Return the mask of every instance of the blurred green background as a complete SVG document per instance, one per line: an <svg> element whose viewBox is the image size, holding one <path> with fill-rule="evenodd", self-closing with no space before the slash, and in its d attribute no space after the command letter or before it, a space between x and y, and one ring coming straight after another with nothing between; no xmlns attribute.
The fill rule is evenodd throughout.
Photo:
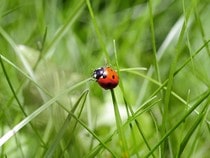
<svg viewBox="0 0 210 158"><path fill-rule="evenodd" d="M208 42L210 38L210 3L206 0L153 0L149 1L143 0L124 1L120 0L112 0L90 1L93 13L87 5L89 1L79 0L54 0L48 1L36 0L0 0L0 55L2 56L0 72L0 129L1 136L43 105L50 99L61 94L67 88L79 83L83 84L58 98L61 105L54 103L35 118L27 120L32 121L32 125L28 124L2 146L0 150L0 157L44 157L51 152L54 157L115 157L101 146L94 136L72 118L67 128L63 126L68 113L74 106L79 107L78 99L83 92L88 89L87 97L81 96L85 100L81 110L81 114L77 111L78 119L81 119L92 132L99 136L117 156L128 157L121 152L121 140L112 132L116 130L111 96L109 91L102 90L94 81L87 80L96 68L107 65L117 69L116 61L119 65L121 86L116 88L115 92L122 118L126 122L127 117L125 100L133 108L143 132L132 122L133 128L125 123L124 133L126 137L130 157L144 157L163 138L165 145L158 145L158 149L154 150L153 157L208 157L210 149L209 110L209 97L203 99L198 108L186 119L184 116L188 111L203 95L205 91L209 92L210 82L210 51ZM178 126L173 131L168 139L165 134L178 123ZM137 113L145 102L149 102L142 114ZM125 68L139 68L144 66L148 71L129 70ZM107 137L113 134L110 141L106 142ZM167 84L161 86L166 80L173 85ZM64 131L61 139L57 136ZM53 143L57 144L54 153ZM130 118L137 118L132 115L130 110ZM117 60L115 56L115 46L116 47ZM19 67L22 71L17 70L15 66ZM117 43L114 47L113 40ZM141 136L145 135L145 141ZM57 138L59 142L53 142ZM179 123L180 118L183 123Z"/></svg>

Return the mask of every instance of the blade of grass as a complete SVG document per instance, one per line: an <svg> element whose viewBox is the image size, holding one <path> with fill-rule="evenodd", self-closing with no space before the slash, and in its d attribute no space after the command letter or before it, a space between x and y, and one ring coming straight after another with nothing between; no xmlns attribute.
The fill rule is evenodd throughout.
<svg viewBox="0 0 210 158"><path fill-rule="evenodd" d="M149 0L148 4L149 8L149 12L150 18L149 17L150 21L150 26L151 34L152 44L154 59L155 71L157 76L157 80L161 83L160 71L158 63L157 54L156 48L155 33L154 29L153 16L152 0Z"/></svg>
<svg viewBox="0 0 210 158"><path fill-rule="evenodd" d="M89 78L85 80L76 84L73 86L66 89L61 92L56 96L48 101L32 113L29 115L19 123L10 130L4 135L0 138L0 147L5 143L21 129L31 121L35 118L42 112L48 108L61 97L66 94L78 87L84 84L91 79Z"/></svg>
<svg viewBox="0 0 210 158"><path fill-rule="evenodd" d="M181 49L183 40L184 40L184 36L186 35L187 30L187 26L189 18L193 9L194 4L193 1L190 8L189 6L189 9L185 11L185 3L183 0L182 3L184 15L184 21L179 37L178 42L176 46L176 52L171 64L169 74L168 80L167 87L165 95L164 102L162 125L162 129L161 131L162 135L165 135L167 133L170 121L169 123L169 119L170 120L168 116L169 116L169 110L168 112L169 107L169 103L171 98L171 94L174 80L174 74L176 70L176 66L181 53L182 53ZM166 153L168 146L170 150L172 150L170 147L170 143L167 137L164 141L164 142L162 145L162 152L161 150L162 156L166 157L165 156L169 154L167 153ZM190 58L192 59L191 56Z"/></svg>
<svg viewBox="0 0 210 158"><path fill-rule="evenodd" d="M129 70L131 69L122 69L122 71L123 71L134 74L138 75L142 77L155 84L160 86L151 96L151 97L156 95L158 94L160 90L164 88L165 90L167 89L166 85L168 81L168 79L165 80L162 84L157 81L154 79L148 76L138 72L134 71L132 71L132 67L130 72ZM190 57L174 72L174 76L175 76L191 61L191 57ZM192 58L195 58L201 51L202 50L206 47L206 45L210 43L210 40L209 40L205 43L199 48L195 52L192 56ZM191 107L185 100L173 91L172 92L171 94L181 102L186 105L190 107ZM196 114L200 114L199 113L196 109L195 112ZM208 120L205 121L209 124L210 124ZM121 69L120 70L121 72Z"/></svg>
<svg viewBox="0 0 210 158"><path fill-rule="evenodd" d="M81 1L76 1L75 6L70 6L74 9L71 13L66 21L66 22L59 30L55 35L54 37L47 47L43 50L43 54L44 54L46 58L50 58L53 55L54 51L54 50L56 46L60 40L65 34L68 30L69 28L76 19L79 16L83 9L81 8L84 8L85 4L85 0L79 0Z"/></svg>
<svg viewBox="0 0 210 158"><path fill-rule="evenodd" d="M131 113L133 117L134 113L131 106L129 105L131 104L128 104L127 100L125 96L126 96L124 89L124 87L122 81L120 83L120 87L123 94L123 98L126 108L128 118L130 117L130 113ZM145 134L144 134L139 122L135 119L135 121L134 121L137 127L139 132L143 139L148 149L151 150L150 146L145 136ZM117 71L119 75L120 78L120 72L118 60L116 47L115 40L113 40L114 47L115 59L117 67ZM131 68L130 71L133 70L145 70L145 68ZM130 123L129 127L132 127L132 124ZM133 133L133 132L132 128L130 128L132 133ZM135 137L133 134L133 138ZM138 154L137 152L137 156L138 158ZM129 70L128 68L127 70ZM125 72L125 69L124 70ZM134 141L135 143L135 140ZM154 158L154 155L153 156Z"/></svg>
<svg viewBox="0 0 210 158"><path fill-rule="evenodd" d="M18 105L25 117L27 117L27 114L24 109L17 95L16 94L15 89L14 89L12 84L8 75L5 67L2 60L2 56L0 54L0 60L1 66L7 82L10 88L10 90L11 90L14 97ZM46 145L43 140L39 134L37 130L30 121L29 123L36 135L38 137L44 147Z"/></svg>
<svg viewBox="0 0 210 158"><path fill-rule="evenodd" d="M123 94L123 98L126 108L128 119L130 116L130 111L133 116L134 114L134 113L131 106L129 105L128 104L128 103L125 96L126 96L125 94L124 87L122 81L120 83L120 87ZM146 145L149 150L151 149L148 142L147 141L147 140L139 123L135 118L135 123L137 127L139 132L143 139ZM114 47L115 59L117 67L117 72L119 73L119 77L120 77L120 73L118 60L116 47L115 40L113 40ZM124 137L123 133L121 134L120 134L121 130L120 132L121 129L119 129L120 128L120 126L119 124L118 130L119 130L119 135L120 135L122 136L120 137ZM132 125L130 122L129 126L131 130L132 134L133 133L132 126ZM126 146L124 147L127 147L123 149L126 150L128 149L127 144L125 144ZM133 139L135 137L133 134ZM116 118L116 122L117 122L117 118ZM138 158L138 154L137 152L137 156ZM117 115L115 115L116 117L117 117ZM114 96L114 91L113 94ZM127 140L122 140L125 141ZM118 110L117 108L116 110ZM121 124L123 123L119 123ZM128 154L127 156L129 156ZM135 143L135 140L134 141Z"/></svg>
<svg viewBox="0 0 210 158"><path fill-rule="evenodd" d="M151 101L153 101L153 99L157 98L156 97L149 99L149 100L144 103L143 103L141 107L145 107L140 109L142 110L140 110L139 108L138 113L139 114L135 113L134 116L129 117L124 124L123 123L124 128L133 122L137 117L146 112L150 110L152 106L154 106L158 101L155 102L150 104ZM100 144L94 148L87 156L87 158L92 157L96 156L92 153L98 153L101 149L103 146ZM110 141L114 135L115 136L118 132L119 134L118 129L117 129L111 134L109 134L111 135L107 137L104 142L106 142L106 143ZM146 105L148 104L149 106Z"/></svg>
<svg viewBox="0 0 210 158"><path fill-rule="evenodd" d="M60 141L62 138L67 129L67 127L68 127L70 123L72 118L71 114L68 114L68 115L59 131L58 132L57 137L56 135L54 140L55 141L53 141L51 146L46 151L46 153L44 157L48 158L53 157L53 155L55 151L57 146L59 145ZM71 113L74 113L76 109L77 109L79 105L83 98L83 102L81 106L79 115L77 117L79 118L81 114L81 112L83 109L85 100L86 100L87 95L88 91L84 91L78 99L77 101L71 110ZM69 139L70 141L73 135L73 132L76 127L76 123L75 126L73 128L71 133L72 133ZM61 152L64 153L64 152L65 151Z"/></svg>
<svg viewBox="0 0 210 158"><path fill-rule="evenodd" d="M15 69L21 74L24 76L30 81L43 92L51 98L53 97L47 90L42 87L35 81L27 74L20 68L10 61L5 57L4 56L0 54L0 55L2 59L3 60L8 64L10 65ZM87 78L89 79L84 80L84 83L89 81L93 79L91 78ZM64 108L65 110L65 106L60 105ZM59 104L61 103L56 102ZM83 81L82 82L83 84Z"/></svg>
<svg viewBox="0 0 210 158"><path fill-rule="evenodd" d="M148 69L144 67L133 67L131 68L120 68L119 71L121 72L126 71L124 72L129 71L146 71Z"/></svg>
<svg viewBox="0 0 210 158"><path fill-rule="evenodd" d="M200 97L192 106L184 116L178 121L177 122L173 127L166 132L166 133L157 144L153 147L151 151L145 155L145 157L149 157L159 146L160 145L164 142L167 137L170 136L171 133L182 124L182 121L183 123L185 119L186 120L189 115L199 106L202 102L210 96L210 89L209 89L201 95L200 96Z"/></svg>
<svg viewBox="0 0 210 158"><path fill-rule="evenodd" d="M8 42L11 46L15 52L16 54L19 58L22 64L27 72L33 80L34 81L36 82L37 81L36 76L34 73L33 68L32 69L31 65L26 59L22 53L21 48L22 47L18 47L14 41L5 30L1 27L0 28L0 32L5 39L5 40L9 41ZM46 101L47 99L47 97L38 87L37 91L38 90L43 100Z"/></svg>
<svg viewBox="0 0 210 158"><path fill-rule="evenodd" d="M97 157L98 153L103 149L101 148L106 148L104 149L108 148L104 146L106 143L110 142L113 136L113 135L109 137L108 138L103 140L103 142L99 144L95 147L94 146L94 150L93 148L85 157L84 155L84 158ZM117 158L118 156L111 151L111 152L108 150L112 155L113 156ZM96 138L99 142L102 141L98 138ZM95 134L93 133L91 134L95 137Z"/></svg>
<svg viewBox="0 0 210 158"><path fill-rule="evenodd" d="M174 80L174 73L176 69L176 65L181 52L181 41L183 40L186 27L184 22L178 42L176 51L175 56L174 58L173 56L172 62L170 66L169 74L168 78L167 87L165 94L164 101L162 121L161 134L164 135L167 133L170 121L169 123L169 119L169 104L171 96L172 89ZM169 154L167 153L166 152L167 148L169 148L170 147L168 138L165 138L161 148L161 156L165 157Z"/></svg>
<svg viewBox="0 0 210 158"><path fill-rule="evenodd" d="M196 6L194 10L194 15L197 23L199 27L203 42L206 43L207 43L208 40L207 40L203 26L205 25L202 24L199 14L201 13L198 13L198 10ZM210 58L210 49L208 45L206 45L206 50ZM203 6L206 7L207 7L207 5Z"/></svg>
<svg viewBox="0 0 210 158"><path fill-rule="evenodd" d="M201 122L199 127L197 131L198 131L196 134L195 138L192 144L194 144L189 148L191 149L187 152L190 153L185 157L193 157L193 156L195 152L196 146L197 148L198 143L200 140L201 139L196 139L201 135L203 134L203 130L204 124L204 122L208 129L208 124L206 124L205 119L206 121L206 117L208 117L209 112L210 108L209 104L210 100L210 96L208 100L208 102L207 100L205 107L204 105L204 110L203 110L205 114L204 118L202 120L202 122Z"/></svg>
<svg viewBox="0 0 210 158"><path fill-rule="evenodd" d="M45 31L43 37L42 42L37 44L38 45L38 49L40 53L38 58L33 68L34 72L36 70L39 64L40 63L43 56L43 51L45 47L46 40L47 36L47 31L48 31L46 26Z"/></svg>
<svg viewBox="0 0 210 158"><path fill-rule="evenodd" d="M95 17L91 4L89 0L86 0L86 3L88 7L90 14L91 17L94 25L94 27L96 31L97 37L98 35L99 42L102 48L103 52L105 56L106 62L109 63L110 63L110 58L106 48L102 37L101 34L100 30Z"/></svg>
<svg viewBox="0 0 210 158"><path fill-rule="evenodd" d="M113 152L111 148L110 148L105 144L109 141L110 141L110 139L108 140L104 140L102 141L89 127L83 122L79 119L77 119L79 118L72 113L70 111L69 114L71 114L72 118L73 118L83 127L97 140L98 140L101 146L102 146L109 151L111 155L115 158L120 157L118 156ZM90 153L86 156L83 156L88 158L90 157L94 157L96 156L95 153L92 152Z"/></svg>
<svg viewBox="0 0 210 158"><path fill-rule="evenodd" d="M111 94L114 108L116 123L119 134L120 141L120 145L122 145L122 157L127 158L129 157L129 153L126 140L125 137L126 139L124 132L124 130L122 126L122 122L120 114L118 107L118 106L114 92L114 90L113 89L109 90L111 91Z"/></svg>
<svg viewBox="0 0 210 158"><path fill-rule="evenodd" d="M202 121L205 115L205 111L204 111L207 107L206 105L203 110L198 116L198 117L192 125L190 129L189 129L187 133L183 139L179 147L177 156L176 156L177 158L181 157L181 155L183 152L186 146L192 135L196 130L197 127L199 127L199 125Z"/></svg>
<svg viewBox="0 0 210 158"><path fill-rule="evenodd" d="M198 48L197 52L196 50L194 54L192 54L192 56L185 61L174 73L174 76L178 74L176 73L179 73L191 60L192 59L196 57L201 51L202 50L206 47L208 47L208 45L210 42L210 40L208 40L199 48Z"/></svg>
<svg viewBox="0 0 210 158"><path fill-rule="evenodd" d="M166 50L170 45L174 45L172 43L177 41L177 37L179 33L184 20L183 17L180 17L171 29L168 34L164 41L157 52L157 56L158 62L159 62L166 51ZM144 93L149 85L149 84L148 80L144 80L142 84L141 90L140 90L138 98L136 102L136 105L140 105L146 93ZM150 77L151 77L154 71L154 67L152 66L150 66L149 70L148 68L147 76Z"/></svg>

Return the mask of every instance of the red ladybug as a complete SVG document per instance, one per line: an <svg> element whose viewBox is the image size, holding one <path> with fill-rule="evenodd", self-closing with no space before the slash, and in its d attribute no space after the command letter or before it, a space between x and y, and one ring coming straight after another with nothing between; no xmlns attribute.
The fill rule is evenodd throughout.
<svg viewBox="0 0 210 158"><path fill-rule="evenodd" d="M93 78L97 81L99 85L105 89L111 89L115 88L118 84L119 83L119 79L118 75L116 71L109 67L102 67L100 68L99 68L95 70L94 70L93 74Z"/></svg>

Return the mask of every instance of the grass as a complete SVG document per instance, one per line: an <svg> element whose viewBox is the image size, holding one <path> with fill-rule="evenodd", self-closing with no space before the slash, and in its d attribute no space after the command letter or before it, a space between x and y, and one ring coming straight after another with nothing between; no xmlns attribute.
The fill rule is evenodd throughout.
<svg viewBox="0 0 210 158"><path fill-rule="evenodd" d="M46 1L2 0L0 8L0 83L0 157L129 157L139 158L146 157L209 157L210 117L209 113L210 97L210 75L209 71L210 61L210 52L209 45L210 41L209 22L209 4L206 0L180 1L156 1L152 0L146 1L92 1L86 0L58 1L44 2ZM110 66L117 70L120 78L119 86L112 90L102 90L91 77L93 70L106 65Z"/></svg>

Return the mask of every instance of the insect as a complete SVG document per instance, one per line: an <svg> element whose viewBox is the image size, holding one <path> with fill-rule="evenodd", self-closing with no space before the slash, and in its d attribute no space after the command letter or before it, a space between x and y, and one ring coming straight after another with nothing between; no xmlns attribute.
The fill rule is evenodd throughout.
<svg viewBox="0 0 210 158"><path fill-rule="evenodd" d="M96 78L96 80L100 86L107 90L107 89L111 89L115 88L118 84L119 82L119 78L117 72L110 67L101 67L99 68L95 70L94 69L93 75L92 75L95 80Z"/></svg>

